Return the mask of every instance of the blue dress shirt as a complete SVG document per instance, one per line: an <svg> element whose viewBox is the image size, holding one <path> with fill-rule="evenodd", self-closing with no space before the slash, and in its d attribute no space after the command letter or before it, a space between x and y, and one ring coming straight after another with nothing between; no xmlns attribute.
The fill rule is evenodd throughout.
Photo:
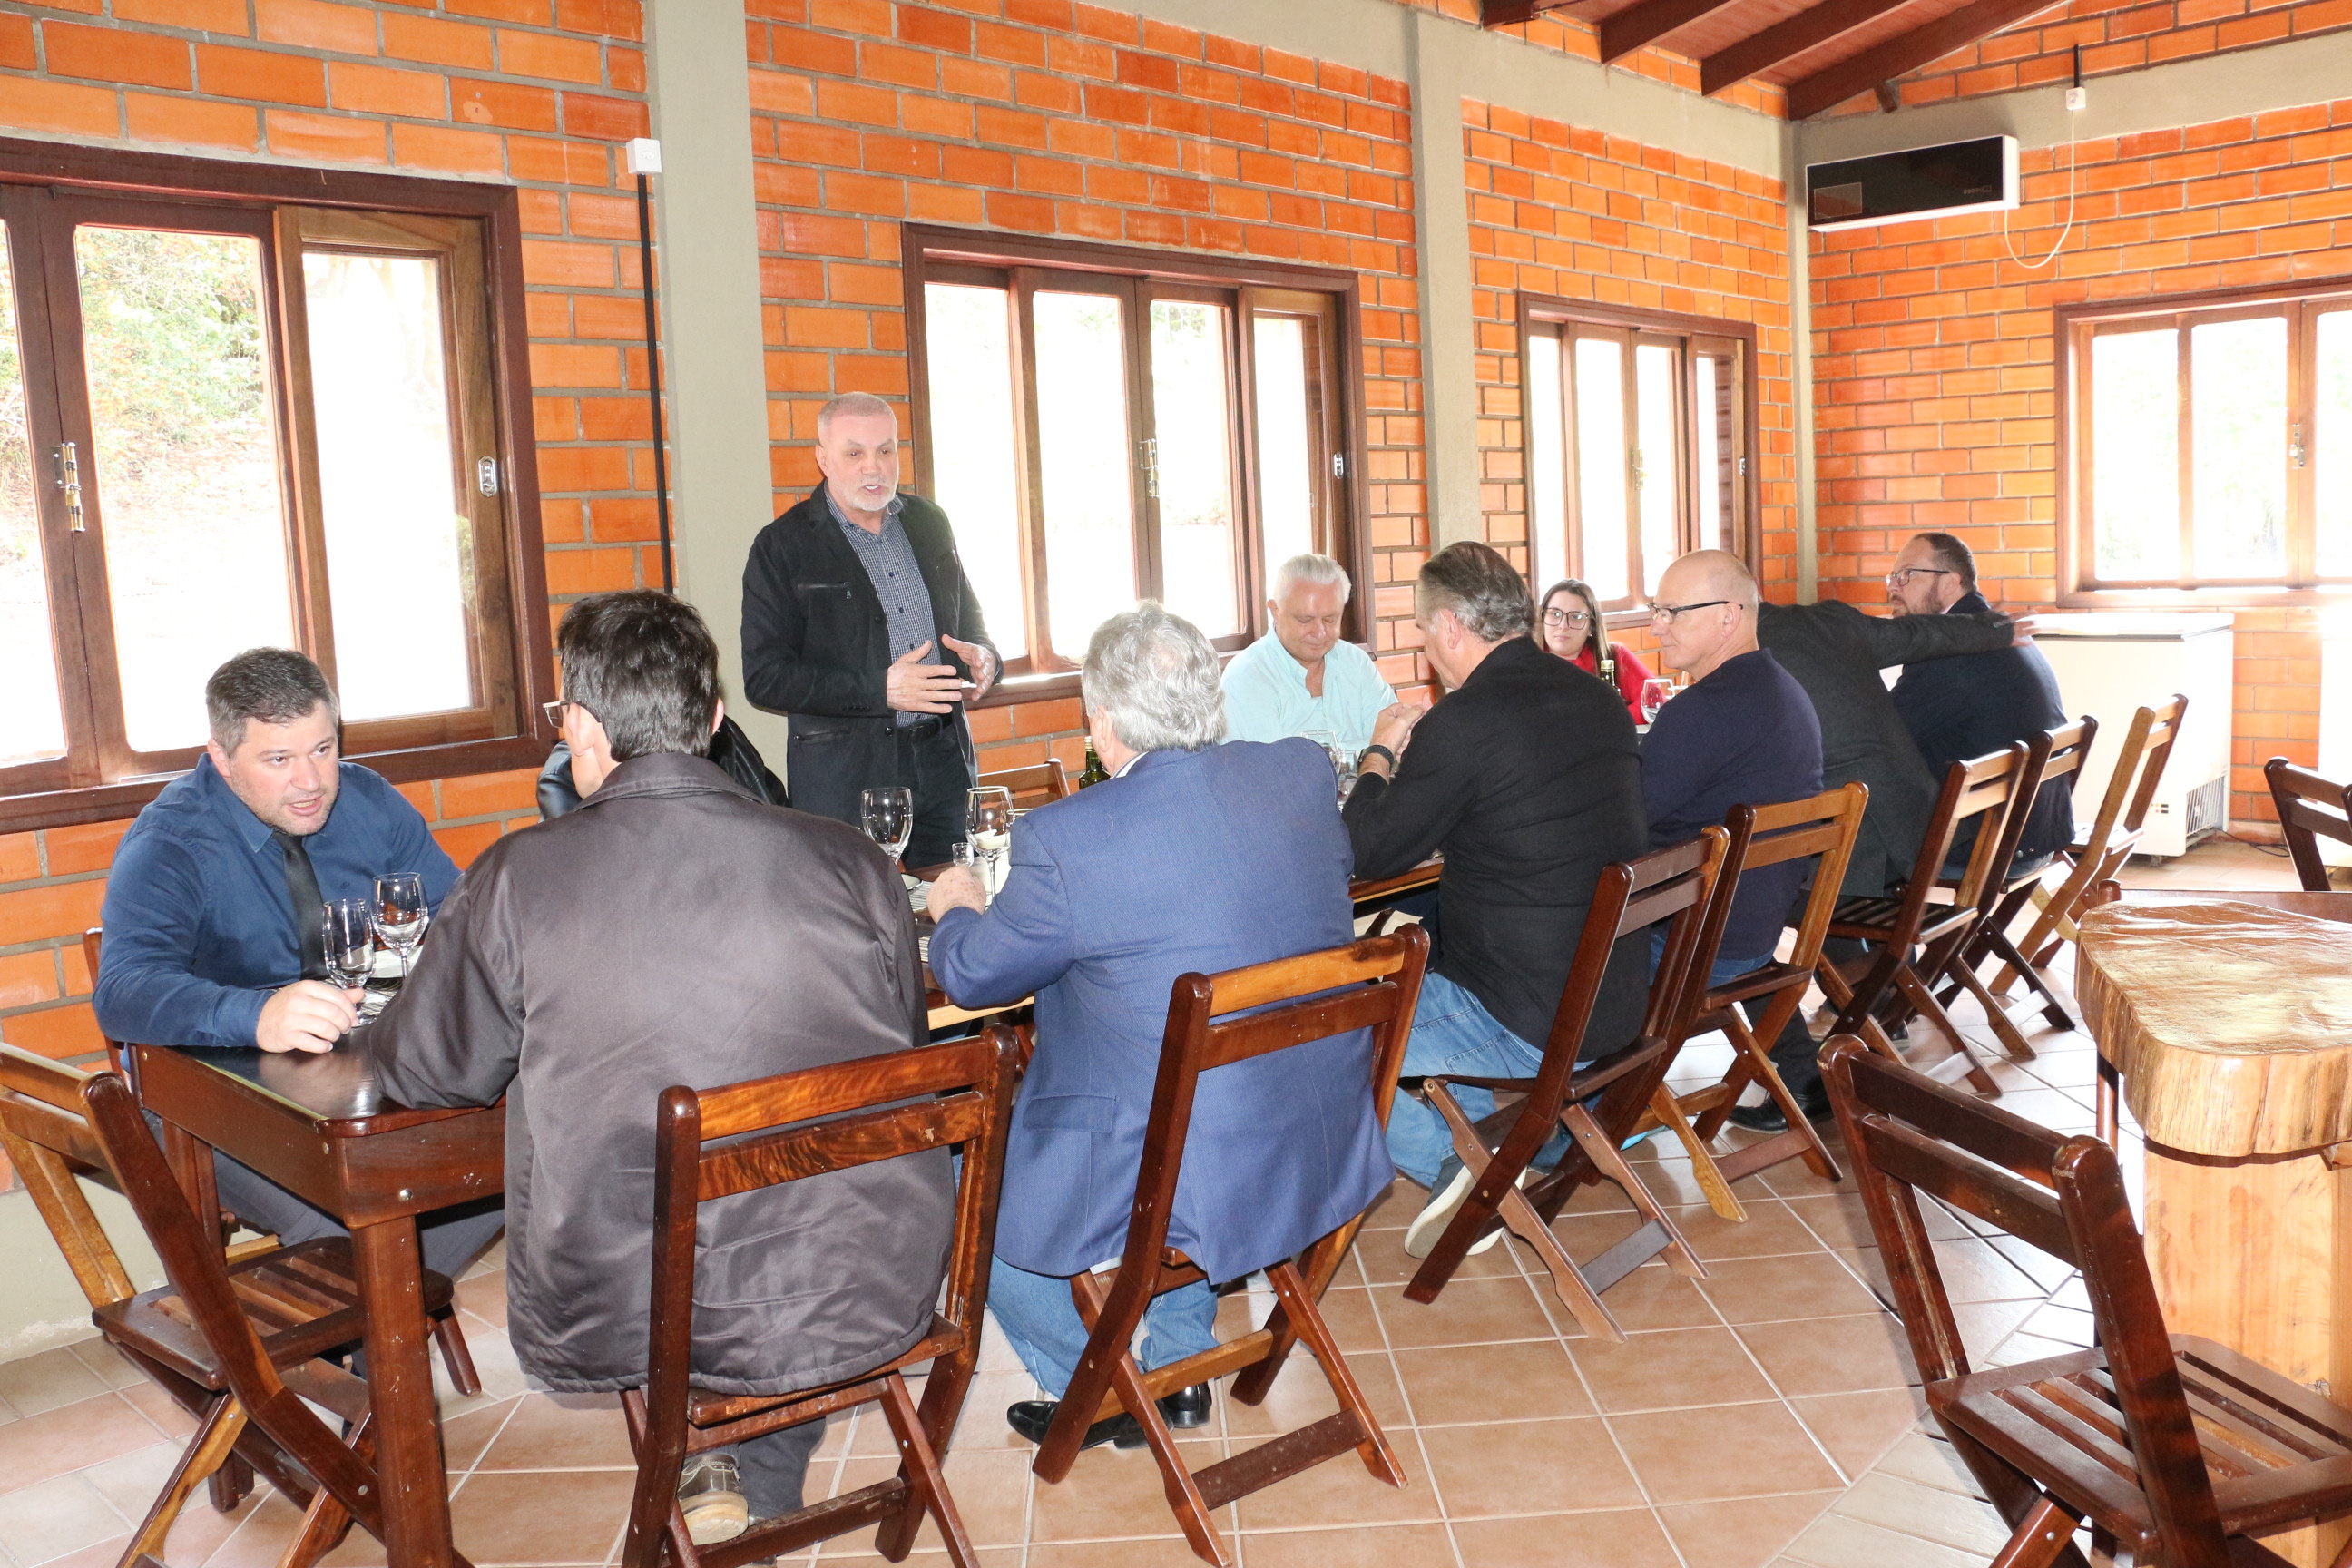
<svg viewBox="0 0 2352 1568"><path fill-rule="evenodd" d="M1308 692L1305 668L1269 632L1231 658L1222 677L1229 741L1271 742L1319 729L1331 731L1343 750L1356 753L1370 743L1374 722L1381 710L1396 701L1396 694L1366 650L1345 640L1337 641L1324 658L1324 689L1319 697Z"/></svg>
<svg viewBox="0 0 2352 1568"><path fill-rule="evenodd" d="M98 1020L107 1037L131 1042L224 1047L252 1047L261 1010L271 993L300 977L301 962L282 854L267 825L239 800L205 756L142 810L117 849L101 910L106 941L94 999ZM323 899L373 898L374 878L394 870L421 872L429 906L436 910L460 875L415 808L379 774L358 764L342 763L338 795L325 826L304 840Z"/></svg>

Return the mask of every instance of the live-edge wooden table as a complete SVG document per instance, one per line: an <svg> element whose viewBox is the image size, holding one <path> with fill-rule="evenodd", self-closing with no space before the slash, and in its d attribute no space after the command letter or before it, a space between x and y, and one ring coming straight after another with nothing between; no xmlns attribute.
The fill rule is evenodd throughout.
<svg viewBox="0 0 2352 1568"><path fill-rule="evenodd" d="M451 1537L446 1474L422 1300L417 1215L502 1192L505 1108L416 1110L388 1103L380 1093L363 1027L326 1053L266 1053L256 1049L188 1050L139 1045L131 1055L142 1102L163 1122L165 1150L197 1214L217 1212L210 1152L215 1149L314 1205L350 1229L366 1331L367 1374L374 1422L385 1549L393 1568L448 1568L457 1561Z"/></svg>

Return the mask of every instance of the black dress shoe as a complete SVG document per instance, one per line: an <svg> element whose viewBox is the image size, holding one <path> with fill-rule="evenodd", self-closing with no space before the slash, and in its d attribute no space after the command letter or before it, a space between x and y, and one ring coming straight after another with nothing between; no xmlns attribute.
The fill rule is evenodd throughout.
<svg viewBox="0 0 2352 1568"><path fill-rule="evenodd" d="M1770 1133L1787 1131L1788 1122L1777 1101L1769 1099L1753 1106L1733 1106L1727 1118L1731 1124L1748 1130ZM1824 1084L1816 1084L1796 1093L1799 1108L1810 1122L1832 1120L1834 1114Z"/></svg>
<svg viewBox="0 0 2352 1568"><path fill-rule="evenodd" d="M1165 1423L1171 1428L1193 1428L1207 1425L1212 1408L1212 1386L1206 1382L1180 1390L1157 1401Z"/></svg>
<svg viewBox="0 0 2352 1568"><path fill-rule="evenodd" d="M1091 1425L1081 1446L1082 1450L1109 1443L1123 1450L1145 1446L1146 1438L1141 1427L1132 1415L1123 1412ZM1034 1444L1042 1444L1058 1408L1059 1401L1039 1400L1015 1403L1007 1409L1006 1416L1010 1428Z"/></svg>

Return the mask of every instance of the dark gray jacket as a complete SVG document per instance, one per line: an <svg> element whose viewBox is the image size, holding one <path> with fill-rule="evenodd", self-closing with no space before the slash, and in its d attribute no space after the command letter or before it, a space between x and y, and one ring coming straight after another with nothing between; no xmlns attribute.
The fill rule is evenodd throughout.
<svg viewBox="0 0 2352 1568"><path fill-rule="evenodd" d="M1759 641L1807 692L1816 710L1822 732L1823 788L1835 789L1857 779L1870 789L1870 800L1843 888L1848 895L1874 895L1909 875L1929 822L1939 781L1932 776L1878 672L1886 666L2009 647L2013 637L2009 617L1996 614L1877 617L1840 601L1793 606L1763 603L1759 611Z"/></svg>
<svg viewBox="0 0 2352 1568"><path fill-rule="evenodd" d="M481 854L446 902L404 994L369 1027L385 1093L414 1107L480 1105L506 1096L510 1336L523 1368L559 1390L604 1391L643 1384L646 1363L655 1104L667 1085L709 1088L906 1047L924 1039L921 973L908 904L884 856L852 828L753 801L711 762L659 754L623 763L575 812L502 838ZM773 1393L851 1375L900 1352L928 1328L953 1226L948 1154L940 1150L704 1204L698 1247L695 1382L728 1393Z"/></svg>

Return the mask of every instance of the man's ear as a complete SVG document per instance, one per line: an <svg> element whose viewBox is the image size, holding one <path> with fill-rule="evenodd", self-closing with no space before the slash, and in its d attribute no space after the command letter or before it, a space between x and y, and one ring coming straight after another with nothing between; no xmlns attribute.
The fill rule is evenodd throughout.
<svg viewBox="0 0 2352 1568"><path fill-rule="evenodd" d="M205 744L205 752L212 761L216 772L225 776L228 769L228 755L216 741L208 739Z"/></svg>
<svg viewBox="0 0 2352 1568"><path fill-rule="evenodd" d="M711 727L712 734L716 734L725 721L726 712L722 698L714 701L714 712Z"/></svg>

